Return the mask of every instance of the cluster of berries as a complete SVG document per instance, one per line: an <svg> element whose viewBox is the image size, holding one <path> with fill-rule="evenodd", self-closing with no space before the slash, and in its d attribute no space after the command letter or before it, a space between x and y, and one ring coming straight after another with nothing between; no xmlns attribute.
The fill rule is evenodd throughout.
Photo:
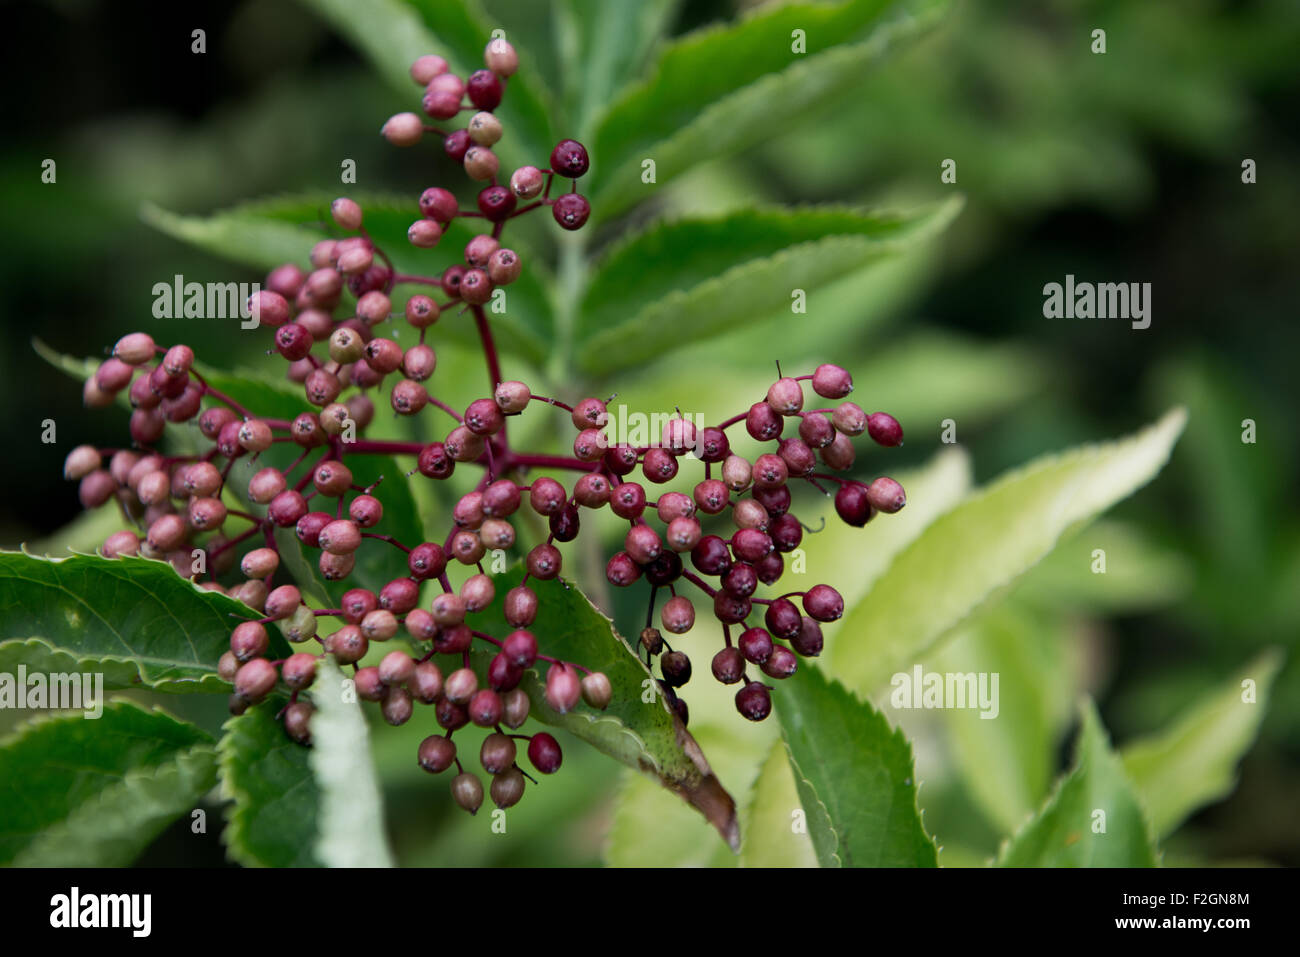
<svg viewBox="0 0 1300 957"><path fill-rule="evenodd" d="M667 643L651 624L660 588L670 593L659 614L664 631L680 636L694 627L694 605L676 589L686 581L710 598L726 642L711 666L719 681L742 684L735 701L742 716L761 721L772 709L767 686L746 674L750 663L775 680L794 673L797 655L818 655L822 646L821 624L841 616L843 600L828 584L768 599L754 592L781 579L785 555L800 544L804 528L791 512L790 480L835 482L837 513L852 526L904 506L903 489L888 477L867 485L816 471L817 463L844 472L855 462L852 438L865 432L882 446L900 445L903 432L893 417L843 401L852 389L850 374L835 365L820 365L812 375L779 378L749 411L703 430L681 416L669 420L657 446L610 444L606 403L594 397L571 404L534 393L524 382L504 380L484 303L521 273L520 257L500 242L507 220L547 205L562 228L581 228L589 205L575 190L550 198L555 176L575 181L589 169L586 149L571 139L556 144L547 169L522 166L500 187L494 145L505 132L494 112L518 63L510 44L494 39L484 53L487 67L461 80L436 56L418 58L410 73L424 88L423 111L439 121L474 111L465 129L437 130L413 113L397 114L382 127L387 140L408 147L432 131L472 178L487 182L475 209L462 210L451 192L435 187L423 192L407 239L418 248L434 247L453 218L482 218L492 226L468 242L463 260L434 277L398 273L364 228L364 210L348 197L331 204L333 223L351 236L319 242L311 251L311 272L289 263L275 268L249 304L311 406L291 421L257 416L204 379L188 346L159 347L145 332L124 336L85 387L86 404L101 407L125 391L131 405L131 449L76 448L64 464L87 509L115 502L133 528L108 536L102 553L162 558L206 588L225 592L264 616L236 626L217 670L234 685L230 709L237 714L283 687L290 697L280 714L292 739L310 742L311 688L321 654L352 667L357 697L378 703L384 720L397 726L411 719L416 703L432 705L441 732L422 741L417 761L433 774L457 767L451 790L457 803L474 813L485 798L481 781L462 766L451 734L470 724L491 730L479 753L495 804L506 808L519 801L528 775L519 765L515 741L525 739L532 768L549 775L562 763L560 745L550 734L514 735L528 716L531 701L520 685L525 672L546 662L545 701L556 712L609 705L612 689L607 676L542 653L532 630L540 600L529 580L551 581L562 573L561 545L578 536L584 511L607 508L630 525L622 550L609 560L605 575L617 587L645 578L652 588L642 644L650 661ZM376 487L356 484L347 458L367 454L412 456L415 474L445 482L460 464L483 470L475 487L455 503L446 540L409 545L381 530L385 512ZM291 527L327 582L347 580L362 546L401 549L409 572L375 591L359 587L343 592L339 608L311 609L286 574L273 532ZM428 392L437 356L424 337L440 316L452 310L472 315L486 360L492 390L460 411ZM497 588L481 564L488 551L516 548L515 515L525 504L549 523L549 537L526 552L524 580L502 597L509 633L498 637L473 627L472 616L493 605ZM522 453L507 441L508 420L540 404L567 413L576 431L572 456ZM430 407L452 420L443 440L425 443L362 438L390 375L389 404L397 415L417 415ZM232 470L242 457L250 464L278 442L303 450L290 465L253 470L247 485L248 512L229 507L223 499ZM690 658L670 648L659 659L662 693L685 722L689 712L676 691L690 679ZM194 421L211 447L196 456L168 456L156 450L168 424ZM667 490L650 502L645 486L628 478L637 470L650 486L670 482L686 456L702 461L705 473L691 495ZM732 453L726 430L742 422L752 438L775 447L751 461ZM271 623L292 643L317 642L321 650L269 661ZM372 642L387 642L403 630L419 657L397 649L363 667ZM377 328L400 317L419 331L419 343L405 348ZM475 641L496 649L482 682L469 661ZM832 408L804 410L804 380L820 396L840 403ZM704 532L702 518L727 515L734 527L726 536ZM430 287L433 295L414 293L394 312L392 291L410 285ZM527 475L537 469L580 473L570 489L553 477ZM453 561L472 572L457 590L447 572ZM755 605L765 606L764 627L744 627ZM434 655L458 657L460 666L444 676ZM340 626L318 635L321 620L333 618ZM248 524L237 535L226 531L231 520ZM797 422L797 435L783 436L787 421ZM300 478L292 475L316 452Z"/></svg>

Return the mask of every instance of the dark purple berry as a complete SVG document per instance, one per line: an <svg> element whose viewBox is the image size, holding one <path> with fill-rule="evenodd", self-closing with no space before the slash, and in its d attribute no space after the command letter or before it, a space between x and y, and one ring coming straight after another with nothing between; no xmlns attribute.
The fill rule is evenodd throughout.
<svg viewBox="0 0 1300 957"><path fill-rule="evenodd" d="M578 230L586 223L590 213L590 205L584 197L576 193L567 193L556 199L552 206L553 217L557 223L567 230Z"/></svg>
<svg viewBox="0 0 1300 957"><path fill-rule="evenodd" d="M724 684L734 684L742 679L744 671L744 660L740 652L735 647L725 647L718 652L712 660L711 668L715 679Z"/></svg>
<svg viewBox="0 0 1300 957"><path fill-rule="evenodd" d="M735 697L736 705L738 712L747 719L753 721L761 721L768 717L771 711L771 699L767 688L759 682L751 681L743 688L738 691Z"/></svg>
<svg viewBox="0 0 1300 957"><path fill-rule="evenodd" d="M580 178L589 168L589 159L587 151L583 145L576 140L566 139L560 141L554 148L550 157L550 167L558 175L572 179Z"/></svg>
<svg viewBox="0 0 1300 957"><path fill-rule="evenodd" d="M765 614L765 624L772 635L784 639L790 639L799 633L802 617L793 602L785 598L775 599L769 606Z"/></svg>
<svg viewBox="0 0 1300 957"><path fill-rule="evenodd" d="M847 482L841 486L835 497L835 506L837 513L846 524L855 527L863 527L873 516L875 511L869 499L867 487L859 482Z"/></svg>
<svg viewBox="0 0 1300 957"><path fill-rule="evenodd" d="M472 104L480 110L493 110L500 104L503 94L503 85L501 79L490 70L484 69L470 74L465 83L465 91Z"/></svg>
<svg viewBox="0 0 1300 957"><path fill-rule="evenodd" d="M543 731L531 737L528 748L528 756L531 763L540 773L549 774L556 772L562 764L562 752L559 744L554 737Z"/></svg>

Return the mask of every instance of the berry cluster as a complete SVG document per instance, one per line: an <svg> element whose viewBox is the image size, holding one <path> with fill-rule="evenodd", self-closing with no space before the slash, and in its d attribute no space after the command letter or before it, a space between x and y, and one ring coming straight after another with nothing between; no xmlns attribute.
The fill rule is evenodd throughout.
<svg viewBox="0 0 1300 957"><path fill-rule="evenodd" d="M332 222L348 235L320 242L310 251L311 272L289 263L275 268L249 304L311 407L290 421L260 417L205 381L188 346L159 347L145 332L124 336L85 387L86 404L101 407L125 391L131 404L131 449L76 448L64 464L87 509L114 501L134 528L108 536L103 553L169 560L182 576L208 575L201 587L225 592L264 615L236 626L217 670L232 683L231 712L239 713L283 686L291 698L280 714L292 739L309 743L310 690L322 654L352 668L357 697L378 703L384 720L397 726L411 719L416 703L431 705L442 732L422 741L417 760L430 773L458 768L450 788L457 803L474 813L485 798L481 781L462 766L452 734L470 723L490 730L479 755L495 804L509 808L521 798L526 778L514 742L526 739L529 763L543 775L559 769L562 751L551 734L509 734L525 723L531 703L520 685L524 672L546 662L545 703L561 714L578 705L606 708L613 692L607 676L542 653L532 630L540 601L529 580L555 580L563 567L562 545L579 536L584 511L607 508L629 525L622 550L609 559L605 576L620 588L644 578L651 585L646 628L639 639L649 662L659 655L660 687L685 723L689 711L677 692L692 674L688 655L671 648L651 622L661 588L670 593L659 612L663 631L680 636L694 627L695 607L678 587L698 587L711 602L726 644L711 660L716 679L740 686L735 705L750 720L762 720L772 710L768 686L746 672L751 663L773 680L794 674L798 656L819 654L822 624L839 618L844 602L828 584L764 599L755 590L779 582L786 554L801 544L803 526L791 511L791 480L836 483L836 512L852 526L904 506L904 490L889 477L865 485L816 470L846 471L855 462L852 438L865 432L882 446L902 443L898 421L844 400L854 387L846 370L824 364L809 375L778 378L762 401L714 427L699 429L686 417L671 418L654 446L610 444L606 402L588 397L574 404L534 393L526 383L503 379L484 303L520 275L521 258L500 242L508 220L547 205L561 228L579 229L590 210L575 185L590 165L585 147L570 139L555 145L547 169L524 165L501 186L494 146L506 132L495 114L518 60L510 44L494 39L485 53L486 68L462 80L437 56L420 57L411 67L426 115L442 121L473 111L466 127L447 132L411 113L393 115L382 128L389 142L410 147L432 132L472 179L487 183L469 211L445 188L425 189L407 239L418 249L435 247L452 219L483 219L491 228L468 241L461 261L432 276L400 274L366 231L362 206L345 197L331 204ZM481 469L476 486L456 501L445 541L407 544L385 524L380 488L356 484L347 459L368 454L414 457L413 475L446 482L459 466ZM374 591L358 587L343 593L339 608L311 609L282 570L274 529L293 529L327 581L347 580L361 548L400 548L409 572ZM485 355L492 390L459 410L429 393L437 360L425 334L443 315L471 315ZM515 515L526 507L549 521L549 536L526 552L524 580L502 597L509 634L497 637L473 626L473 616L493 604L496 588L481 563L488 551L516 549ZM521 452L507 441L509 419L539 408L566 413L576 432L571 456ZM396 415L433 414L451 419L444 439L428 443L370 440L362 437L385 390ZM167 456L155 450L168 424L194 421L211 447L197 456ZM692 494L665 490L652 502L645 490L674 480L681 462L694 458L704 467ZM233 468L246 456L248 512L222 500ZM315 641L321 650L269 661L271 623L293 644ZM742 423L752 438L773 448L750 460L733 453L726 431ZM371 643L388 641L404 631L418 657L397 649L363 668ZM288 467L251 466L277 442L303 450ZM381 327L403 319L419 332L419 343L405 349ZM495 649L483 686L469 659L474 642ZM836 406L805 410L804 382ZM398 286L426 286L395 311L392 295ZM473 571L457 590L448 577L452 562ZM571 487L532 471L577 472ZM461 666L444 676L435 654L459 657ZM551 197L555 177L575 181L572 191ZM763 625L746 625L756 606L764 607ZM707 535L702 523L712 516L720 527ZM338 624L318 634L322 619Z"/></svg>

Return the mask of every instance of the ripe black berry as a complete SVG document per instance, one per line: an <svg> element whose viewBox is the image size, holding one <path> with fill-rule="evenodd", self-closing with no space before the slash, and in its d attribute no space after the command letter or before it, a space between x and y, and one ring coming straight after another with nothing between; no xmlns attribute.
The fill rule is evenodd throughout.
<svg viewBox="0 0 1300 957"><path fill-rule="evenodd" d="M770 715L771 709L771 702L770 695L766 687L759 682L751 681L743 688L738 691L735 697L736 706L739 713L750 721L762 721Z"/></svg>

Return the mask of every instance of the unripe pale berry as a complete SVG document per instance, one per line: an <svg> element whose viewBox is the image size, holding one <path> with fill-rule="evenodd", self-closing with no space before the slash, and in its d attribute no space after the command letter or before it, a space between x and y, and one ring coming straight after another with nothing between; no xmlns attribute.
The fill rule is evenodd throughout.
<svg viewBox="0 0 1300 957"><path fill-rule="evenodd" d="M490 148L481 146L472 146L466 152L463 162L464 169L471 178L478 181L484 181L493 179L499 171L499 159Z"/></svg>
<svg viewBox="0 0 1300 957"><path fill-rule="evenodd" d="M500 382L494 390L494 399L502 413L511 414L522 412L526 408L531 397L530 389L525 383L516 381Z"/></svg>
<svg viewBox="0 0 1300 957"><path fill-rule="evenodd" d="M820 449L831 444L837 434L830 422L824 415L809 413L800 418L799 435L803 442L813 449Z"/></svg>
<svg viewBox="0 0 1300 957"><path fill-rule="evenodd" d="M414 61L410 68L410 74L418 85L427 86L436 76L446 73L448 69L448 63L444 58L431 54L421 56Z"/></svg>
<svg viewBox="0 0 1300 957"><path fill-rule="evenodd" d="M446 679L444 686L444 694L446 698L456 704L463 705L467 704L478 689L478 679L474 671L469 668L462 667L451 673Z"/></svg>
<svg viewBox="0 0 1300 957"><path fill-rule="evenodd" d="M499 249L493 253L488 262L487 271L492 283L496 285L507 285L515 281L520 275L522 268L522 264L516 252L510 249Z"/></svg>
<svg viewBox="0 0 1300 957"><path fill-rule="evenodd" d="M841 471L851 468L855 460L856 452L851 438L843 433L837 432L831 444L819 450L823 462L831 469Z"/></svg>
<svg viewBox="0 0 1300 957"><path fill-rule="evenodd" d="M502 77L508 77L514 74L518 68L518 55L514 47L500 36L492 40L487 44L484 55L485 65L494 73Z"/></svg>
<svg viewBox="0 0 1300 957"><path fill-rule="evenodd" d="M671 598L666 602L661 610L661 622L665 630L674 634L684 634L692 628L695 622L695 613L694 606L688 598L679 595Z"/></svg>
<svg viewBox="0 0 1300 957"><path fill-rule="evenodd" d="M442 236L443 228L435 220L426 218L414 221L408 229L407 234L408 241L417 248L431 248L437 245Z"/></svg>
<svg viewBox="0 0 1300 957"><path fill-rule="evenodd" d="M381 502L373 496L366 494L355 496L349 506L349 515L359 528L372 528L382 519L383 511Z"/></svg>
<svg viewBox="0 0 1300 957"><path fill-rule="evenodd" d="M662 550L662 543L658 534L649 525L641 524L631 528L625 536L624 545L628 555L639 564L644 564L659 556Z"/></svg>
<svg viewBox="0 0 1300 957"><path fill-rule="evenodd" d="M411 297L406 304L404 312L408 323L419 329L424 329L436 323L440 312L439 308L434 300L422 293Z"/></svg>
<svg viewBox="0 0 1300 957"><path fill-rule="evenodd" d="M755 460L753 468L753 480L756 487L763 488L771 488L784 485L789 476L789 470L784 460L778 455L770 453L764 453Z"/></svg>
<svg viewBox="0 0 1300 957"><path fill-rule="evenodd" d="M873 481L867 489L867 497L870 505L880 512L895 513L905 506L906 502L905 492L901 484L891 478L885 477L879 477Z"/></svg>
<svg viewBox="0 0 1300 957"><path fill-rule="evenodd" d="M407 613L403 623L411 637L418 641L428 641L434 639L438 633L439 628L431 613L423 609L414 609Z"/></svg>
<svg viewBox="0 0 1300 957"><path fill-rule="evenodd" d="M833 424L838 431L849 436L857 436L867 429L867 416L859 406L851 402L842 402L834 411L832 418Z"/></svg>
<svg viewBox="0 0 1300 957"><path fill-rule="evenodd" d="M277 551L271 548L264 547L251 550L243 556L239 565L246 578L263 578L269 575L273 575L279 566L279 555Z"/></svg>
<svg viewBox="0 0 1300 957"><path fill-rule="evenodd" d="M737 455L731 455L724 461L722 471L723 481L731 491L741 491L748 487L752 480L752 466L749 461Z"/></svg>
<svg viewBox="0 0 1300 957"><path fill-rule="evenodd" d="M539 169L533 166L523 166L514 171L510 180L510 188L517 198L524 200L533 199L542 193L545 183L545 176Z"/></svg>
<svg viewBox="0 0 1300 957"><path fill-rule="evenodd" d="M156 352L154 340L147 333L131 333L118 340L114 347L112 355L122 362L132 366L137 366L152 359Z"/></svg>
<svg viewBox="0 0 1300 957"><path fill-rule="evenodd" d="M108 558L113 558L128 555L135 555L139 553L140 543L139 537L129 530L123 530L110 535L104 542L102 548L103 555Z"/></svg>
<svg viewBox="0 0 1300 957"><path fill-rule="evenodd" d="M427 389L420 383L411 379L404 379L395 385L390 395L390 405L398 415L414 415L418 413L428 404L429 396Z"/></svg>
<svg viewBox="0 0 1300 957"><path fill-rule="evenodd" d="M421 101L421 105L426 114L436 119L449 119L455 116L460 111L461 95L446 88L436 89L431 86L425 93Z"/></svg>
<svg viewBox="0 0 1300 957"><path fill-rule="evenodd" d="M732 508L732 521L736 524L736 528L754 528L761 532L767 531L768 524L771 524L771 516L765 508L752 498L741 498Z"/></svg>
<svg viewBox="0 0 1300 957"><path fill-rule="evenodd" d="M540 543L529 552L526 561L526 566L530 575L540 580L552 580L559 575L562 564L562 556L558 549L553 545L546 543Z"/></svg>
<svg viewBox="0 0 1300 957"><path fill-rule="evenodd" d="M492 579L485 574L478 574L470 577L461 585L460 594L468 613L476 613L488 607L492 602L495 596L495 587Z"/></svg>
<svg viewBox="0 0 1300 957"><path fill-rule="evenodd" d="M236 674L234 680L234 691L237 696L251 703L256 703L266 696L274 687L278 677L276 669L270 662L263 658L253 658L242 665Z"/></svg>
<svg viewBox="0 0 1300 957"><path fill-rule="evenodd" d="M778 449L778 454L787 467L788 474L798 477L810 475L814 470L816 463L816 458L811 448L800 439L792 438L781 439Z"/></svg>
<svg viewBox="0 0 1300 957"><path fill-rule="evenodd" d="M294 643L308 640L316 635L318 626L319 620L306 605L300 605L296 611L284 622L280 625L282 633L287 640Z"/></svg>
<svg viewBox="0 0 1300 957"><path fill-rule="evenodd" d="M646 497L643 487L637 483L631 482L624 482L615 487L611 492L610 503L611 509L618 517L630 520L638 518L644 512L646 505Z"/></svg>
<svg viewBox="0 0 1300 957"><path fill-rule="evenodd" d="M413 675L409 683L413 694L416 699L426 704L434 703L441 693L443 684L441 672L437 665L430 661L418 663L415 667ZM409 615L406 623L409 629L410 621Z"/></svg>
<svg viewBox="0 0 1300 957"><path fill-rule="evenodd" d="M517 628L527 627L535 620L538 604L537 594L526 586L521 585L513 588L507 593L505 601L505 615L507 622Z"/></svg>
<svg viewBox="0 0 1300 957"><path fill-rule="evenodd" d="M611 493L609 481L602 474L595 472L591 472L580 477L574 487L574 498L578 504L586 508L597 509L608 503Z"/></svg>
<svg viewBox="0 0 1300 957"><path fill-rule="evenodd" d="M582 698L589 706L602 710L608 706L612 698L612 686L610 680L604 673L594 672L583 677L581 681Z"/></svg>
<svg viewBox="0 0 1300 957"><path fill-rule="evenodd" d="M326 497L338 497L345 493L352 484L352 471L340 462L334 461L327 461L318 466L313 474L313 482L318 492Z"/></svg>
<svg viewBox="0 0 1300 957"><path fill-rule="evenodd" d="M423 122L419 116L411 112L402 112L392 116L386 121L381 129L381 133L393 146L404 147L414 146L419 143L423 134Z"/></svg>
<svg viewBox="0 0 1300 957"><path fill-rule="evenodd" d="M462 772L453 779L451 787L453 797L457 804L472 815L476 814L483 801L484 793L482 784L476 776L467 772Z"/></svg>
<svg viewBox="0 0 1300 957"><path fill-rule="evenodd" d="M256 621L248 621L236 626L231 635L230 642L230 651L241 664L265 654L269 643L268 634L265 627Z"/></svg>
<svg viewBox="0 0 1300 957"><path fill-rule="evenodd" d="M678 517L670 522L665 531L665 541L670 549L674 552L679 553L692 551L700 540L702 533L699 521L694 518Z"/></svg>
<svg viewBox="0 0 1300 957"><path fill-rule="evenodd" d="M489 112L479 112L472 116L467 127L470 138L476 144L481 146L490 147L500 140L503 134L503 127L500 120L493 114Z"/></svg>
<svg viewBox="0 0 1300 957"><path fill-rule="evenodd" d="M358 626L368 641L386 641L390 639L397 633L399 625L393 613L386 609L375 609L364 616Z"/></svg>
<svg viewBox="0 0 1300 957"><path fill-rule="evenodd" d="M311 685L314 680L316 672L316 657L310 653L300 652L292 655L284 662L281 668L282 678L289 687L294 690L302 690Z"/></svg>
<svg viewBox="0 0 1300 957"><path fill-rule="evenodd" d="M581 697L581 682L573 668L563 663L554 664L548 669L545 695L548 705L560 714L564 714L576 706Z"/></svg>
<svg viewBox="0 0 1300 957"><path fill-rule="evenodd" d="M232 651L227 651L222 654L218 662L217 669L219 677L228 682L233 681L235 675L239 668L240 663Z"/></svg>

